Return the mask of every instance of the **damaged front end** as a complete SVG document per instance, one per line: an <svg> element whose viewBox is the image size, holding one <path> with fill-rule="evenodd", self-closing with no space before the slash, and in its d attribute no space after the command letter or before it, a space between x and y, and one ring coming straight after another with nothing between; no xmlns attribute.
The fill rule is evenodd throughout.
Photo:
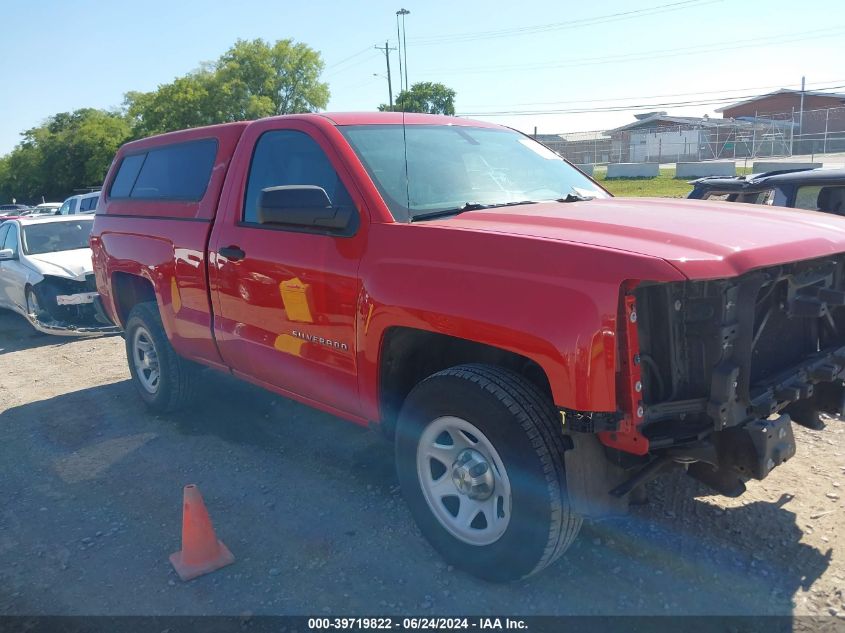
<svg viewBox="0 0 845 633"><path fill-rule="evenodd" d="M70 336L82 336L115 333L120 331L107 317L101 307L93 273L89 274L80 279L73 279L49 275L45 275L42 280L32 286L33 297L28 298L27 315L30 322L35 329L43 333Z"/></svg>
<svg viewBox="0 0 845 633"><path fill-rule="evenodd" d="M762 479L796 452L791 422L822 429L819 413L840 413L843 405L845 366L845 256L836 256L760 269L732 279L641 284L623 291L621 311L619 390L625 415L565 413L565 423L577 447L592 438L578 437L584 430L595 434L608 463L599 477L606 496L589 500L585 487L576 480L571 495L587 514L603 514L617 509L634 489L669 466L682 464L690 475L724 495L739 496L749 478ZM589 477L588 468L571 450L566 467L573 466L575 480Z"/></svg>

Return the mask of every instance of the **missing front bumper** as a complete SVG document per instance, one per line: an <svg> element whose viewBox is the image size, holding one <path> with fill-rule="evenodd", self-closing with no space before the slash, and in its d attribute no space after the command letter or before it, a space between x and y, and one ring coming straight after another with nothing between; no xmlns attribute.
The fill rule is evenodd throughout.
<svg viewBox="0 0 845 633"><path fill-rule="evenodd" d="M757 420L739 427L734 427L712 434L712 455L689 465L688 474L722 494L731 497L740 496L745 490L745 481L750 478L761 480L768 476L772 470L795 455L796 447L790 416L785 414L769 419Z"/></svg>

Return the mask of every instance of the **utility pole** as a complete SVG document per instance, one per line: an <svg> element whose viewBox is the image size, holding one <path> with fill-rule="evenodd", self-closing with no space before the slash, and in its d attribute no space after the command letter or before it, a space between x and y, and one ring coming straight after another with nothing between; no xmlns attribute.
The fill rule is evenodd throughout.
<svg viewBox="0 0 845 633"><path fill-rule="evenodd" d="M799 141L803 135L803 122L804 106L805 84L805 78L806 77L802 76L801 81L801 92L800 96L799 117Z"/></svg>
<svg viewBox="0 0 845 633"><path fill-rule="evenodd" d="M384 47L375 46L374 48L384 52L386 60L387 79L388 83L389 97L389 104L392 112L393 106L392 87L389 54L390 51L398 49L393 48L389 48L387 40Z"/></svg>
<svg viewBox="0 0 845 633"><path fill-rule="evenodd" d="M411 13L406 8L402 8L396 12L397 20L397 37L400 41L399 60L400 58L400 80L402 79L403 65L404 65L404 90L409 90L407 71L407 44L405 36L405 16ZM399 16L402 16L401 33L401 40L400 37L400 33ZM404 64L403 63L403 50L404 52Z"/></svg>

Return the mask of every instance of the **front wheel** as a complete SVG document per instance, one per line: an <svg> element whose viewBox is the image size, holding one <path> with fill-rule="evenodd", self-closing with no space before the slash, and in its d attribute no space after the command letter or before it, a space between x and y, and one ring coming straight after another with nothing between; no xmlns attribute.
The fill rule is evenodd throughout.
<svg viewBox="0 0 845 633"><path fill-rule="evenodd" d="M436 373L416 386L405 401L396 428L396 458L399 481L411 510L424 535L447 561L487 580L502 582L527 577L552 563L569 547L581 526L581 518L570 510L566 496L563 455L565 448L559 416L548 398L522 376L497 367L482 365L463 365Z"/></svg>
<svg viewBox="0 0 845 633"><path fill-rule="evenodd" d="M26 312L29 319L33 322L40 320L43 316L43 311L40 306L35 290L30 285L26 289L25 294Z"/></svg>

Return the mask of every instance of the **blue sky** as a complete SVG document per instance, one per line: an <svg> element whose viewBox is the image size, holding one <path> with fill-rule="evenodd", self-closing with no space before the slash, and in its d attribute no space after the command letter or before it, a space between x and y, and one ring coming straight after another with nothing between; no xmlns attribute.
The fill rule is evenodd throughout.
<svg viewBox="0 0 845 633"><path fill-rule="evenodd" d="M845 4L840 0L689 0L687 5L602 22L593 18L666 5L674 0L606 0L595 2L544 0L513 2L479 1L403 0L358 2L238 0L111 2L88 0L0 0L3 45L0 49L0 156L13 148L21 131L37 125L53 113L84 107L118 108L126 90L149 90L220 56L237 38L297 39L322 52L332 95L328 110L368 110L387 100L387 82L384 55L370 47L387 40L396 45L395 11L403 6L412 12L406 19L409 81L441 81L457 91L456 110L522 129L544 133L611 128L632 121L631 111L487 116L477 113L522 110L556 110L666 101L694 101L764 92L763 87L798 86L803 73L811 89L845 85ZM703 115L719 105L657 108L681 115ZM398 59L393 52L394 92L398 91ZM526 28L503 37L500 30Z"/></svg>

